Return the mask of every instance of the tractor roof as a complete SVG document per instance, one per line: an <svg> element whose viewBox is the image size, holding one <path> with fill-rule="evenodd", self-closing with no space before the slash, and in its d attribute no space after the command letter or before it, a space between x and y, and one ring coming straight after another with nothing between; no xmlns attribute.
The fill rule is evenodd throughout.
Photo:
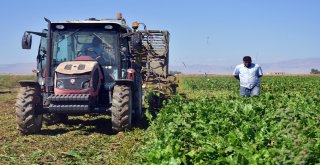
<svg viewBox="0 0 320 165"><path fill-rule="evenodd" d="M58 23L65 24L83 24L81 23L86 24L115 24L119 25L123 28L128 30L132 30L131 29L126 23L125 19L103 19L99 20L94 18L88 18L90 19L80 20L63 21L51 22L54 24L60 24Z"/></svg>

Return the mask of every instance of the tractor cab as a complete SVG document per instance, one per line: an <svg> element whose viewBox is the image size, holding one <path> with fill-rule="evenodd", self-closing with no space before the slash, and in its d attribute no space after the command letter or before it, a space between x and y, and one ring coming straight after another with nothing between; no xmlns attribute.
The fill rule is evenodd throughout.
<svg viewBox="0 0 320 165"><path fill-rule="evenodd" d="M104 90L111 90L115 84L115 81L122 78L121 75L122 68L126 69L128 64L126 63L121 64L121 61L125 61L126 55L125 57L126 52L120 52L120 47L124 47L127 51L128 44L126 40L121 38L120 37L121 32L126 32L126 30L122 28L117 24L107 24L101 23L97 24L79 23L54 23L52 31L52 64L56 69L51 71L55 72L55 82L54 94L69 93L69 94L90 93L96 96L98 93L101 83ZM90 90L84 91L89 88L93 88ZM121 53L125 55L121 57ZM84 77L90 77L88 78L82 78Z"/></svg>

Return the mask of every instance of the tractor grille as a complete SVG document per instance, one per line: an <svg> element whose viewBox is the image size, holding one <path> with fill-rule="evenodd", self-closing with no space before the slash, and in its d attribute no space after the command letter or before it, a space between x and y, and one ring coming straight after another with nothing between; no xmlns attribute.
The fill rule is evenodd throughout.
<svg viewBox="0 0 320 165"><path fill-rule="evenodd" d="M50 95L48 98L48 99L50 103L49 108L49 112L54 113L67 113L71 114L78 113L88 113L90 110L90 106L89 106L92 99L89 94L62 94L60 95Z"/></svg>
<svg viewBox="0 0 320 165"><path fill-rule="evenodd" d="M90 95L88 94L61 94L59 95L50 95L48 98L49 101L52 102L85 102L90 100Z"/></svg>
<svg viewBox="0 0 320 165"><path fill-rule="evenodd" d="M73 65L69 64L65 66L64 69L67 70L71 70L72 66Z"/></svg>
<svg viewBox="0 0 320 165"><path fill-rule="evenodd" d="M85 69L85 65L84 64L80 64L78 67L78 70L84 70Z"/></svg>
<svg viewBox="0 0 320 165"><path fill-rule="evenodd" d="M66 74L57 73L56 85L56 88L61 89L75 90L79 90L84 89L84 83L89 82L91 78L90 73L89 71L89 73L81 74L72 75Z"/></svg>
<svg viewBox="0 0 320 165"><path fill-rule="evenodd" d="M58 105L50 104L49 108L49 112L54 113L67 113L71 114L80 113L89 113L90 110L88 105Z"/></svg>

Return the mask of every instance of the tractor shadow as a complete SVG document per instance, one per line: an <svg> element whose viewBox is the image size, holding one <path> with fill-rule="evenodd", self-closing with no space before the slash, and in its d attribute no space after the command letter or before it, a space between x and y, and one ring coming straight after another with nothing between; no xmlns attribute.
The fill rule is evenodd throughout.
<svg viewBox="0 0 320 165"><path fill-rule="evenodd" d="M150 123L144 115L142 118L134 121L132 125L134 127L132 128L137 128L145 130L150 126Z"/></svg>
<svg viewBox="0 0 320 165"><path fill-rule="evenodd" d="M54 135L64 134L69 132L76 131L80 132L81 135L88 135L96 133L108 135L114 135L118 134L116 133L112 130L112 126L111 119L109 118L88 119L83 119L80 117L78 118L73 118L69 119L63 123L59 123L47 126L46 128L43 128L39 134L41 135L56 136ZM141 120L133 122L132 125L132 130L136 128L146 130L149 126L149 122L144 116ZM54 128L54 127L58 127L59 128Z"/></svg>
<svg viewBox="0 0 320 165"><path fill-rule="evenodd" d="M95 133L103 134L108 135L114 135L118 134L116 133L112 130L112 127L111 118L105 117L101 117L97 118L97 116L93 116L88 118L78 117L72 117L63 123L62 128L61 125L57 128L50 128L50 126L47 128L42 129L40 133L42 135L48 135L55 136L53 135L63 134L74 131L80 131L81 136L82 135L89 135ZM134 129L138 129L147 130L150 125L151 121L155 120L163 105L163 101L167 99L162 95L150 95L152 96L148 98L148 107L143 109L143 113L148 111L151 117L150 118L152 119L147 119L146 115L143 115L143 117L139 119L133 119L132 122L132 130ZM108 114L109 117L112 114ZM57 123L60 124L62 123Z"/></svg>
<svg viewBox="0 0 320 165"><path fill-rule="evenodd" d="M55 136L53 135L63 134L74 131L78 131L83 135L89 135L95 133L110 135L114 135L117 134L113 132L112 129L111 119L106 118L90 119L83 119L79 118L72 118L62 123L58 123L53 125L52 126L58 125L60 127L58 128L50 128L51 126L48 126L47 129L42 129L40 133L42 135L50 135Z"/></svg>

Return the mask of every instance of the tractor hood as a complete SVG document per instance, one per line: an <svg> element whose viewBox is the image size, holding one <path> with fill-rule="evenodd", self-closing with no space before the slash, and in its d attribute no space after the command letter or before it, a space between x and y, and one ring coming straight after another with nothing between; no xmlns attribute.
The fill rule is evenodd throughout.
<svg viewBox="0 0 320 165"><path fill-rule="evenodd" d="M64 74L80 74L89 72L93 71L97 66L98 68L98 63L95 61L67 61L69 62L64 62L58 65L57 69L56 67L56 72Z"/></svg>

